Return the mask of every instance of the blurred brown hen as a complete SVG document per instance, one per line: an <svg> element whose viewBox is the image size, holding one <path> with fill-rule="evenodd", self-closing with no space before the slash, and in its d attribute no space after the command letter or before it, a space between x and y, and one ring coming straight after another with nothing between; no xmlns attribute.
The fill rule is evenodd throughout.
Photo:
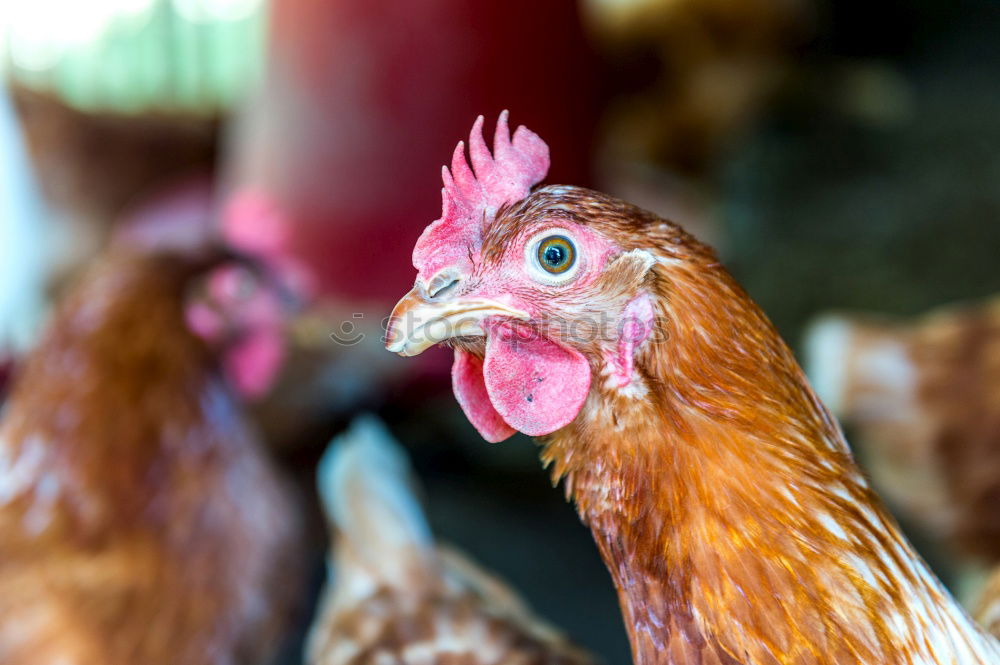
<svg viewBox="0 0 1000 665"><path fill-rule="evenodd" d="M1000 608L1000 569L982 593L978 568L1000 563L1000 297L979 304L941 308L910 322L855 315L828 316L813 324L805 343L811 375L823 399L854 431L874 479L911 522L938 542L957 560L961 583L981 598L976 616L996 634L1000 634L1000 609L990 610L991 603Z"/></svg>
<svg viewBox="0 0 1000 665"><path fill-rule="evenodd" d="M294 504L218 373L210 349L186 328L184 299L189 282L212 263L165 256L144 257L118 251L89 272L60 306L40 343L21 368L0 425L0 662L12 665L32 663L91 664L236 664L265 662L278 641L296 589L295 549L298 525Z"/></svg>
<svg viewBox="0 0 1000 665"><path fill-rule="evenodd" d="M815 324L807 337L808 370L824 401L855 430L875 478L906 516L939 540L954 543L963 554L987 561L1000 561L1000 298L979 305L943 308L911 321L895 321L859 316L830 316Z"/></svg>
<svg viewBox="0 0 1000 665"><path fill-rule="evenodd" d="M334 579L327 589L310 640L308 662L314 665L505 665L587 665L596 662L538 617L504 584L453 550L436 547L416 496L407 457L382 424L370 416L357 420L348 433L332 444L319 468L319 487L334 534L331 568Z"/></svg>

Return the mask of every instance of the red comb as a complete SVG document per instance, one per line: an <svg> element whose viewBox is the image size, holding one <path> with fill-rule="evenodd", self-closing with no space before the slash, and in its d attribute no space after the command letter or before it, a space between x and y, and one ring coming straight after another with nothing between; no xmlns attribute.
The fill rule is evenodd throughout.
<svg viewBox="0 0 1000 665"><path fill-rule="evenodd" d="M471 256L478 253L485 223L501 206L521 200L529 194L532 186L544 179L549 167L549 148L539 136L522 126L518 127L511 138L508 123L508 111L503 111L497 120L492 155L482 135L483 115L476 119L469 138L470 166L466 160L464 142L459 142L453 154L451 170L442 166L443 187L442 192L443 208L441 217L426 228L414 247L413 262L418 271L418 277L426 282L444 267L468 264Z"/></svg>

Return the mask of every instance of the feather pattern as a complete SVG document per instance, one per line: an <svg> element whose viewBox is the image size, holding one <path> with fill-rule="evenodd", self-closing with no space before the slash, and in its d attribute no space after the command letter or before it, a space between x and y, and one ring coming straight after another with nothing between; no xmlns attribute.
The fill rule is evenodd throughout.
<svg viewBox="0 0 1000 665"><path fill-rule="evenodd" d="M318 479L320 492L336 537L331 562L332 583L328 586L309 640L308 662L314 665L452 665L590 665L594 660L570 644L560 633L532 613L508 587L454 550L435 546L415 493L408 460L387 429L373 417L367 415L353 423L349 431L332 444L320 465Z"/></svg>

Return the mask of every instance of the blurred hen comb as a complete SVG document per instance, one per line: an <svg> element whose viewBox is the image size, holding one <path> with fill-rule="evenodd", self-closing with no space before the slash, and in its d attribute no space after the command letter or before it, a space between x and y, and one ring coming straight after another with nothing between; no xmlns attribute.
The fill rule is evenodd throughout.
<svg viewBox="0 0 1000 665"><path fill-rule="evenodd" d="M492 217L501 206L521 200L530 193L531 188L546 176L550 164L548 147L540 137L523 126L518 127L511 138L508 123L508 111L503 111L497 120L492 156L483 137L483 115L476 119L469 138L469 150L472 166L466 161L464 142L459 142L453 154L451 170L442 166L443 187L442 192L443 209L441 218L428 226L418 240L413 251L413 262L420 278L426 285L443 267L469 265L471 254L477 254L486 218Z"/></svg>

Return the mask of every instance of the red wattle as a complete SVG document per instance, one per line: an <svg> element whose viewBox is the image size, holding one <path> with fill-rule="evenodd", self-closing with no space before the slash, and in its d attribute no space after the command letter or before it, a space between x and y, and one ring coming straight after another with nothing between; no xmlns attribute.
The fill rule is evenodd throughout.
<svg viewBox="0 0 1000 665"><path fill-rule="evenodd" d="M516 430L509 426L493 406L488 395L483 372L483 361L477 357L460 349L456 349L452 369L453 391L462 409L474 427L488 442L495 443L505 440L514 434Z"/></svg>

